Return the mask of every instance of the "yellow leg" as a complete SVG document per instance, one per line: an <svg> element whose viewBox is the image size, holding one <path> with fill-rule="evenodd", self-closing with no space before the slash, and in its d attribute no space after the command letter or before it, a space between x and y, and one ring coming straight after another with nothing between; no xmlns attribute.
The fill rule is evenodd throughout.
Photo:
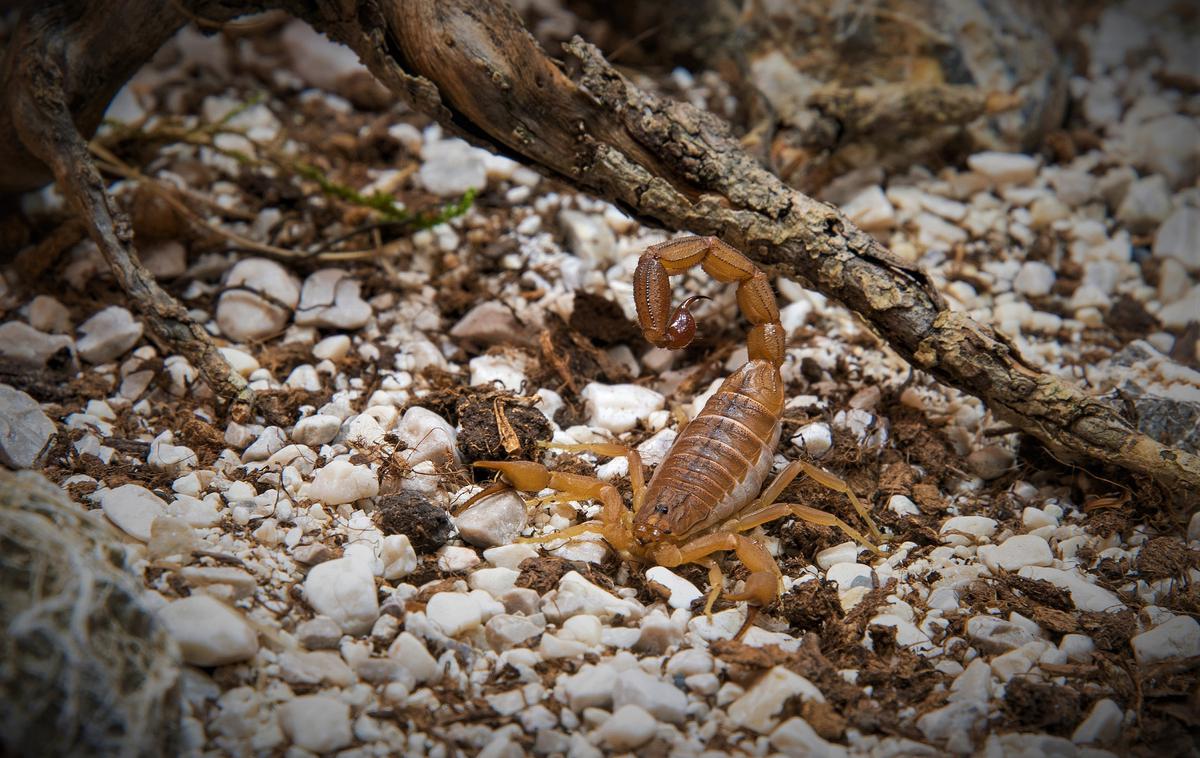
<svg viewBox="0 0 1200 758"><path fill-rule="evenodd" d="M639 454L635 449L619 444L611 443L560 444L548 443L542 447L573 452L586 452L613 457L625 457L628 462L633 499L633 511L636 515L642 502L646 482L644 468Z"/></svg>
<svg viewBox="0 0 1200 758"><path fill-rule="evenodd" d="M856 511L867 525L874 539L878 542L885 541L883 536L876 526L867 509L861 502L846 482L833 474L825 470L802 461L798 461L806 474L823 486L847 496Z"/></svg>
<svg viewBox="0 0 1200 758"><path fill-rule="evenodd" d="M735 532L746 531L765 523L787 517L795 517L811 523L838 528L853 539L879 555L882 551L859 532L834 515L803 505L791 503L777 503L745 516L733 523L732 527Z"/></svg>
<svg viewBox="0 0 1200 758"><path fill-rule="evenodd" d="M782 572L763 544L746 536L730 532L720 532L703 536L677 547L665 546L655 552L655 559L661 565L672 567L687 563L697 563L708 565L704 559L715 552L732 550L750 573L743 592L728 595L729 599L736 601L746 600L762 605L768 605L782 593ZM710 594L710 607L715 598ZM712 568L710 564L710 580L712 576Z"/></svg>
<svg viewBox="0 0 1200 758"><path fill-rule="evenodd" d="M757 511L774 503L783 491L804 470L805 462L796 460L789 463L775 478L754 502L750 510Z"/></svg>

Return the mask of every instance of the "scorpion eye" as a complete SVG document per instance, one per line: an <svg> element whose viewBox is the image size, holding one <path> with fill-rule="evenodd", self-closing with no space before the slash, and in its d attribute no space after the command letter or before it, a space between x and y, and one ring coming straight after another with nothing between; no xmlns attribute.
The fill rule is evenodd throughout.
<svg viewBox="0 0 1200 758"><path fill-rule="evenodd" d="M664 504L658 504L655 508L656 512L662 514L666 514L668 511L668 507Z"/></svg>

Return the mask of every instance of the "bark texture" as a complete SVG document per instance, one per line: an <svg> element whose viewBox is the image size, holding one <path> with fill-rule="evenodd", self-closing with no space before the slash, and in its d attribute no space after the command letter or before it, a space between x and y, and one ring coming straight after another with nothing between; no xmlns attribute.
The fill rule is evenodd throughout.
<svg viewBox="0 0 1200 758"><path fill-rule="evenodd" d="M354 49L380 81L415 107L470 140L513 157L622 206L639 218L671 228L718 236L778 273L802 282L859 313L901 356L941 381L982 398L998 417L1042 440L1057 455L1067 459L1094 459L1154 478L1184 497L1200 490L1200 458L1162 445L1142 434L1116 410L1070 384L1027 365L1002 335L962 314L951 312L920 270L901 261L829 205L815 201L783 183L746 152L721 120L706 112L640 91L610 66L597 49L578 38L566 46L567 64L561 68L543 52L510 8L498 0L283 0L272 4L308 21L317 29ZM77 162L55 158L46 146L37 151L72 195L83 185L103 194ZM30 132L41 117L34 113L21 135L37 144ZM80 206L85 213L97 210L94 201Z"/></svg>

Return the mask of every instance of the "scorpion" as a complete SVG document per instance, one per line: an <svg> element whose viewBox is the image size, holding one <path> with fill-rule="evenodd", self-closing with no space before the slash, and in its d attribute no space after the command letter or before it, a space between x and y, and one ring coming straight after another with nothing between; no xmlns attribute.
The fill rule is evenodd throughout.
<svg viewBox="0 0 1200 758"><path fill-rule="evenodd" d="M837 516L799 503L776 502L788 485L802 473L829 489L846 495L877 543L884 539L860 500L844 480L801 459L792 461L764 488L781 434L785 394L780 368L784 361L786 336L768 276L738 250L714 237L687 236L647 247L633 275L637 317L645 339L659 348L682 349L694 340L697 325L689 306L702 296L690 296L672 310L669 278L698 265L719 283L737 283L736 298L740 311L750 323L747 362L724 380L696 417L685 426L647 483L638 451L617 443L548 445L558 449L627 458L632 490L632 510L628 509L616 487L595 477L556 471L531 461L478 461L473 465L498 472L498 480L462 505L461 510L487 496L509 488L531 493L549 489L556 493L540 500L562 502L594 499L602 505L598 518L545 535L523 538L521 542L542 543L570 539L586 533L597 533L625 559L672 568L692 562L708 569L710 589L704 611L709 616L724 587L724 576L714 554L732 551L749 572L741 592L724 594L727 600L751 604L739 636L747 630L757 610L774 602L783 593L783 573L765 545L744 532L787 516L838 529L876 553L882 552L870 540Z"/></svg>

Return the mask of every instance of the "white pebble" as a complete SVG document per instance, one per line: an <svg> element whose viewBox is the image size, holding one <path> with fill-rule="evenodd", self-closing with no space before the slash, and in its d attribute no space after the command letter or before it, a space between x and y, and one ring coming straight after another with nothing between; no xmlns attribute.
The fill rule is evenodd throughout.
<svg viewBox="0 0 1200 758"><path fill-rule="evenodd" d="M887 507L898 516L903 517L920 515L920 510L916 504L907 496L899 494L895 494L890 497Z"/></svg>
<svg viewBox="0 0 1200 758"><path fill-rule="evenodd" d="M426 614L429 619L442 633L452 637L480 626L482 622L482 611L475 597L468 594L452 592L441 592L433 595L427 603Z"/></svg>
<svg viewBox="0 0 1200 758"><path fill-rule="evenodd" d="M366 465L353 464L345 460L336 460L315 471L313 481L302 488L301 496L329 505L338 505L377 495L379 491L379 483L376 474Z"/></svg>
<svg viewBox="0 0 1200 758"><path fill-rule="evenodd" d="M381 546L380 559L383 565L383 578L390 582L403 577L415 570L419 562L409 539L406 535L389 535L384 538Z"/></svg>
<svg viewBox="0 0 1200 758"><path fill-rule="evenodd" d="M26 393L5 384L0 384L0 463L15 468L31 468L37 463L47 449L56 426L45 414L36 400Z"/></svg>
<svg viewBox="0 0 1200 758"><path fill-rule="evenodd" d="M618 676L613 695L613 705L618 709L627 704L637 705L659 720L676 724L683 724L687 715L687 697L684 692L672 685L638 668L622 671Z"/></svg>
<svg viewBox="0 0 1200 758"><path fill-rule="evenodd" d="M313 694L294 697L278 705L279 724L294 746L316 753L332 753L353 743L349 704L330 696Z"/></svg>
<svg viewBox="0 0 1200 758"><path fill-rule="evenodd" d="M342 420L335 416L320 414L316 414L299 420L294 426L291 437L295 442L315 448L332 441L336 436L342 424Z"/></svg>
<svg viewBox="0 0 1200 758"><path fill-rule="evenodd" d="M611 749L622 752L636 749L652 739L656 733L658 724L654 717L637 705L630 704L620 707L596 731L603 745Z"/></svg>
<svg viewBox="0 0 1200 758"><path fill-rule="evenodd" d="M423 186L433 194L444 196L459 196L472 189L481 190L487 186L486 153L457 138L426 142L421 150L422 162L418 175Z"/></svg>
<svg viewBox="0 0 1200 758"><path fill-rule="evenodd" d="M436 464L442 465L450 463L459 458L456 447L457 435L455 428L439 415L420 406L413 406L406 411L395 431L400 440L409 445L404 454L407 464L413 466L424 461L432 461Z"/></svg>
<svg viewBox="0 0 1200 758"><path fill-rule="evenodd" d="M823 571L827 571L837 563L853 563L857 560L858 550L858 544L852 540L822 550L815 555L815 562Z"/></svg>
<svg viewBox="0 0 1200 758"><path fill-rule="evenodd" d="M152 492L144 487L134 484L125 484L116 488L104 490L99 494L99 502L106 517L119 528L127 534L142 542L147 542L150 538L153 520L166 512L166 503Z"/></svg>
<svg viewBox="0 0 1200 758"><path fill-rule="evenodd" d="M969 156L967 160L968 165L972 170L984 175L997 184L1018 184L1030 182L1037 176L1038 158L1021 154L986 151Z"/></svg>
<svg viewBox="0 0 1200 758"><path fill-rule="evenodd" d="M208 595L197 593L185 598L172 601L157 612L169 633L175 640L185 661L191 664L204 667L224 665L252 658L259 649L257 633L237 610Z"/></svg>
<svg viewBox="0 0 1200 758"><path fill-rule="evenodd" d="M1200 624L1193 617L1180 615L1174 617L1150 630L1132 637L1130 643L1139 664L1144 665L1166 660L1191 658L1200 655Z"/></svg>
<svg viewBox="0 0 1200 758"><path fill-rule="evenodd" d="M819 458L831 449L833 443L831 430L828 424L821 422L814 422L801 427L791 438L791 444L805 451L814 458Z"/></svg>
<svg viewBox="0 0 1200 758"><path fill-rule="evenodd" d="M269 337L283 330L300 297L300 281L280 264L264 258L251 258L240 261L228 273L216 310L216 320L223 334L235 340L244 342Z"/></svg>
<svg viewBox="0 0 1200 758"><path fill-rule="evenodd" d="M455 518L454 522L463 540L476 547L493 547L511 543L518 538L527 525L527 507L523 499L515 491L502 492L479 501Z"/></svg>
<svg viewBox="0 0 1200 758"><path fill-rule="evenodd" d="M775 666L759 679L754 685L727 708L727 715L733 723L761 734L769 733L775 726L776 716L788 700L797 696L802 700L824 702L824 697L818 688L807 679L781 666Z"/></svg>
<svg viewBox="0 0 1200 758"><path fill-rule="evenodd" d="M418 684L434 681L441 676L441 669L436 660L429 652L425 644L412 634L406 631L400 633L391 644L388 650L388 656L400 662L409 672Z"/></svg>
<svg viewBox="0 0 1200 758"><path fill-rule="evenodd" d="M1182 206L1169 216L1158 229L1153 246L1153 254L1159 258L1174 258L1192 273L1200 272L1200 209L1189 206Z"/></svg>
<svg viewBox="0 0 1200 758"><path fill-rule="evenodd" d="M607 385L593 382L588 384L581 393L581 397L587 402L591 415L588 424L619 434L633 429L639 421L644 420L653 412L663 409L665 405L665 399L663 395L653 390L633 384Z"/></svg>
<svg viewBox="0 0 1200 758"><path fill-rule="evenodd" d="M702 596L701 591L691 582L676 574L668 568L661 566L653 566L646 571L646 578L666 588L668 592L668 603L672 608L681 609L690 608L694 600Z"/></svg>
<svg viewBox="0 0 1200 758"><path fill-rule="evenodd" d="M1030 534L1012 536L999 545L983 545L978 550L978 556L993 574L1002 571L1015 571L1025 566L1050 566L1054 561L1048 542L1042 537Z"/></svg>
<svg viewBox="0 0 1200 758"><path fill-rule="evenodd" d="M352 558L339 558L315 565L309 572L304 584L305 596L309 604L316 612L330 617L348 634L358 635L368 632L380 614L374 577L370 567L366 562Z"/></svg>
<svg viewBox="0 0 1200 758"><path fill-rule="evenodd" d="M82 335L76 342L76 349L79 355L90 363L97 364L114 360L124 354L140 340L144 328L140 321L136 321L128 310L119 306L109 306L93 316L79 326L78 330Z"/></svg>
<svg viewBox="0 0 1200 758"><path fill-rule="evenodd" d="M1124 711L1112 699L1104 698L1096 702L1087 716L1074 730L1071 740L1077 744L1089 744L1103 746L1112 744L1120 737L1124 719Z"/></svg>
<svg viewBox="0 0 1200 758"><path fill-rule="evenodd" d="M360 297L361 286L359 282L340 269L321 269L309 275L303 285L294 321L299 326L308 326L343 329L358 329L365 325L372 315L372 307Z"/></svg>
<svg viewBox="0 0 1200 758"><path fill-rule="evenodd" d="M976 516L954 516L943 523L939 531L942 540L945 544L963 546L972 544L972 538L987 538L994 534L998 525L996 520L988 517Z"/></svg>

